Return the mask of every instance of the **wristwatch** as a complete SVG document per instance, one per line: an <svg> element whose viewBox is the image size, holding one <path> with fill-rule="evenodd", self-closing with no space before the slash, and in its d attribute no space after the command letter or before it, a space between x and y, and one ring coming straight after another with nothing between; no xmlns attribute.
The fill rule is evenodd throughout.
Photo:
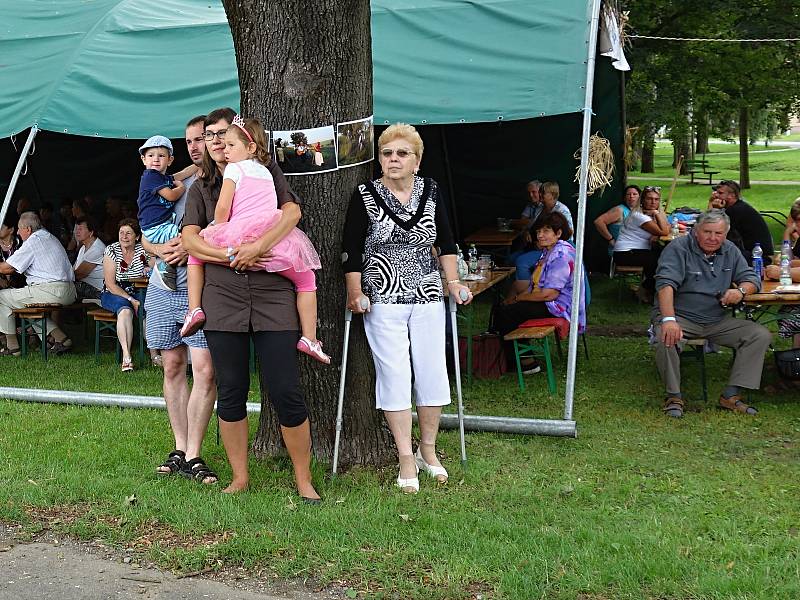
<svg viewBox="0 0 800 600"><path fill-rule="evenodd" d="M740 286L736 288L742 295L742 300L748 294L742 286Z"/></svg>

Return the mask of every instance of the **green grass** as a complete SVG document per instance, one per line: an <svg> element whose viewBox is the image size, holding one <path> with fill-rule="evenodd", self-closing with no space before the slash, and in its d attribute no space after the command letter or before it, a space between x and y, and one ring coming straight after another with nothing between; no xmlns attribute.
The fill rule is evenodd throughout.
<svg viewBox="0 0 800 600"><path fill-rule="evenodd" d="M749 160L750 164L750 179L756 181L800 181L800 148L787 149L776 152L772 152L783 147L777 145L769 147L766 153L763 145L750 146ZM710 152L705 155L711 170L721 172L714 176L715 180L728 179L739 180L739 165L738 144L710 144ZM650 174L634 171L629 175L638 176L673 177L674 171L672 164L673 150L670 142L658 142L655 149L654 160L655 173Z"/></svg>
<svg viewBox="0 0 800 600"><path fill-rule="evenodd" d="M360 469L327 480L328 465L315 464L315 478L326 501L318 509L297 504L286 460L252 461L252 491L234 498L184 480L156 478L152 469L171 446L165 412L0 402L0 519L24 522L32 533L44 526L120 547L130 546L165 567L184 572L233 564L285 578L313 578L319 585L338 584L368 598L564 598L575 599L800 598L799 549L800 406L793 395L754 395L760 416L748 419L701 404L697 364L684 365L689 408L683 421L667 420L658 409L662 392L646 339L589 336L591 361L579 357L574 416L580 431L577 439L468 433L468 470L460 468L457 432L442 432L440 443L452 476L449 486L438 489L425 479L418 497L400 495L392 486L395 470ZM99 367L85 354L58 356L44 365L38 357L0 359L4 385L159 394L160 372L144 368L125 378L115 372L108 351ZM544 376L528 377L528 390L519 392L514 374L464 387L467 413L556 419L562 415L565 363L556 361L559 389L555 398L547 394ZM613 281L594 279L590 324L644 325L649 311L627 298L619 305ZM724 385L730 352L706 357L712 396ZM222 449L213 442L213 425L202 453L225 481L231 476ZM132 493L139 499L134 506L125 501ZM476 311L480 319L488 312L485 304Z"/></svg>
<svg viewBox="0 0 800 600"><path fill-rule="evenodd" d="M782 141L800 141L800 133L795 133L776 137L774 142L779 143Z"/></svg>

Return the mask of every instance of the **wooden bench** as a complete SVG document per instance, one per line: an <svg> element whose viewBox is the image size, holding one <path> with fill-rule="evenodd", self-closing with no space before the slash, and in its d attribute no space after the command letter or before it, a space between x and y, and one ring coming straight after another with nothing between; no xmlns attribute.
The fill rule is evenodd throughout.
<svg viewBox="0 0 800 600"><path fill-rule="evenodd" d="M721 171L716 171L696 170L695 169L687 171L690 176L690 184L701 183L700 181L695 182L695 176L699 179L703 179L708 178L708 185L712 185L713 181L713 176L719 174Z"/></svg>
<svg viewBox="0 0 800 600"><path fill-rule="evenodd" d="M19 322L20 326L21 350L23 356L27 356L28 347L27 340L27 331L28 327L32 327L36 331L37 325L40 329L42 341L41 346L42 359L46 361L48 356L46 322L55 311L79 311L83 312L86 308L85 304L78 302L69 305L65 305L53 303L31 303L20 309L13 309L12 313Z"/></svg>
<svg viewBox="0 0 800 600"><path fill-rule="evenodd" d="M690 184L699 183L695 181L695 177L702 179L708 178L708 185L712 185L713 176L719 174L721 171L714 171L710 170L709 162L704 158L702 159L686 160L687 172L690 176Z"/></svg>
<svg viewBox="0 0 800 600"><path fill-rule="evenodd" d="M113 338L116 350L116 357L117 363L121 363L121 348L118 342L117 333L117 317L115 313L102 308L88 310L87 315L91 317L94 321L95 327L95 337L94 341L95 355L96 362L99 363L100 359L100 341L101 337ZM102 335L106 332L105 336Z"/></svg>
<svg viewBox="0 0 800 600"><path fill-rule="evenodd" d="M618 301L622 302L622 291L626 283L630 281L633 277L640 281L643 276L643 267L639 266L629 266L617 265L614 261L612 255L609 274L609 278L618 280Z"/></svg>
<svg viewBox="0 0 800 600"><path fill-rule="evenodd" d="M701 387L703 402L706 403L708 399L707 385L705 363L705 348L707 341L705 338L687 338L681 356L693 357L698 361L700 368Z"/></svg>
<svg viewBox="0 0 800 600"><path fill-rule="evenodd" d="M518 328L504 336L504 340L513 342L518 379L518 383L521 390L525 389L521 363L521 358L526 357L542 358L545 364L549 391L555 395L556 389L548 338L555 333L555 326L550 326Z"/></svg>

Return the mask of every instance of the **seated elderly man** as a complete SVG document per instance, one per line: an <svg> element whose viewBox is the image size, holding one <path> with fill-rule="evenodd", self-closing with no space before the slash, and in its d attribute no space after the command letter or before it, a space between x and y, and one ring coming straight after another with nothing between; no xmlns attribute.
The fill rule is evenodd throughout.
<svg viewBox="0 0 800 600"><path fill-rule="evenodd" d="M726 237L730 224L728 216L721 210L711 210L699 216L691 234L672 241L662 252L656 273L657 302L653 312L653 323L656 341L656 365L667 389L663 409L669 417L682 417L684 408L684 400L681 392L679 351L686 338L704 338L714 343L736 349L736 354L728 382L719 399L719 407L753 416L758 410L742 402L740 388L759 389L765 352L771 341L771 334L766 328L752 321L731 317L730 307L740 303L746 294L760 291L760 281L741 253Z"/></svg>
<svg viewBox="0 0 800 600"><path fill-rule="evenodd" d="M33 303L45 303L72 304L76 298L73 268L60 241L44 229L38 216L32 212L25 212L20 216L18 224L18 233L23 242L19 249L5 262L0 263L0 274L10 275L17 272L26 276L27 284L24 288L0 290L0 333L5 334L6 346L0 349L0 355L11 356L18 356L20 352L12 310ZM66 336L53 322L47 319L47 334L52 335L51 351L61 353L71 348L71 342Z"/></svg>

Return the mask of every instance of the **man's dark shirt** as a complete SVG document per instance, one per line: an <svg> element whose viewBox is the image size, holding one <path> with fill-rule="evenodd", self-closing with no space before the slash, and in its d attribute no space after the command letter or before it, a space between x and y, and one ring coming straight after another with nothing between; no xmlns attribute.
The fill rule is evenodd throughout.
<svg viewBox="0 0 800 600"><path fill-rule="evenodd" d="M764 257L771 257L773 253L773 243L768 226L759 212L745 201L740 199L731 206L724 209L730 220L731 229L736 231L741 237L742 244L744 249L743 253L748 264L752 264L752 250L756 242L761 245Z"/></svg>

